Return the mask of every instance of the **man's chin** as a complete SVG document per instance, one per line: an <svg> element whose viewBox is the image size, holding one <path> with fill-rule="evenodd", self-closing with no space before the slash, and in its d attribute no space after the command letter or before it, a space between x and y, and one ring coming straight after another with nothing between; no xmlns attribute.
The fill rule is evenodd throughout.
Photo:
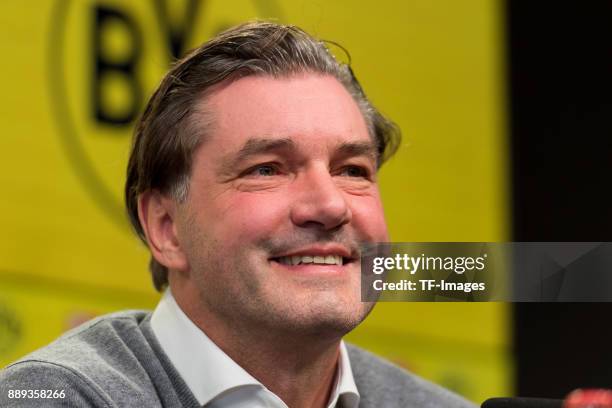
<svg viewBox="0 0 612 408"><path fill-rule="evenodd" d="M333 338L336 337L340 338L354 329L364 320L374 307L374 303L364 303L360 302L349 306L340 304L316 304L316 302L298 312L290 312L283 315L282 320L276 322L281 326L289 333L300 333L300 335L321 336Z"/></svg>

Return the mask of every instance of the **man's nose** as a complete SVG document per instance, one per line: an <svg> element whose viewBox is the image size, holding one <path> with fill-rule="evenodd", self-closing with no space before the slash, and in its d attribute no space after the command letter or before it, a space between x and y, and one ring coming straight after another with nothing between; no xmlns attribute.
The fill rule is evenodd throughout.
<svg viewBox="0 0 612 408"><path fill-rule="evenodd" d="M326 166L314 167L303 173L296 179L293 191L294 196L292 201L291 218L294 224L301 227L317 227L326 230L331 230L341 226L351 221L352 215L344 193L336 183Z"/></svg>

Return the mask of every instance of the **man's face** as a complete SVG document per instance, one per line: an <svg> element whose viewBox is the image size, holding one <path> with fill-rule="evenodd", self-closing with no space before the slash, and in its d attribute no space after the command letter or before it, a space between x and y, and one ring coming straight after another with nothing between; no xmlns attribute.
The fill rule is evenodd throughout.
<svg viewBox="0 0 612 408"><path fill-rule="evenodd" d="M224 321L247 326L296 332L344 334L359 324L373 305L360 302L360 277L359 244L364 242L387 241L387 232L376 179L376 150L358 106L340 83L332 77L308 74L281 79L264 76L243 78L218 88L203 103L202 108L212 114L214 125L195 155L188 199L179 208L177 227L181 244L189 262L190 278L197 289L203 307Z"/></svg>

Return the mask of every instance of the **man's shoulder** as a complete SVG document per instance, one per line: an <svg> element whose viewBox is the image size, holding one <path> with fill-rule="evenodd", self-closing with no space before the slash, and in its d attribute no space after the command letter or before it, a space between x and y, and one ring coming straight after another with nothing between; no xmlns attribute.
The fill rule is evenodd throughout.
<svg viewBox="0 0 612 408"><path fill-rule="evenodd" d="M400 407L408 406L434 408L473 408L475 405L450 391L423 379L389 362L353 345L347 344L347 349L355 381L361 396L360 406L367 407L383 406Z"/></svg>
<svg viewBox="0 0 612 408"><path fill-rule="evenodd" d="M0 371L1 406L28 406L25 400L8 399L8 390L57 390L57 396L63 391L64 397L45 399L45 403L61 405L68 401L75 406L82 404L86 406L105 406L117 403L117 397L121 392L114 393L110 396L109 392L122 390L131 395L141 395L144 401L148 401L150 395L156 395L148 375L142 363L143 355L151 354L151 350L141 350L149 347L140 326L149 314L144 311L125 311L99 317L66 333L48 345L32 353L9 365ZM31 399L32 407L41 400Z"/></svg>
<svg viewBox="0 0 612 408"><path fill-rule="evenodd" d="M148 311L133 311L118 312L101 316L91 320L67 332L49 344L27 355L8 366L7 368L33 361L46 362L68 367L78 371L82 370L87 371L104 366L110 362L108 358L112 355L118 357L122 354L132 354L131 345L143 340L140 324L149 315Z"/></svg>

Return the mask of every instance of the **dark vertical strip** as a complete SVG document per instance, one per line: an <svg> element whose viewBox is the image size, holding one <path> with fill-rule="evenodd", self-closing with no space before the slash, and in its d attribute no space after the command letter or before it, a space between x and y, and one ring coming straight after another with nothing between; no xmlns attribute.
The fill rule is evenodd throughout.
<svg viewBox="0 0 612 408"><path fill-rule="evenodd" d="M510 114L512 154L514 241L612 241L612 1L535 2L506 0L509 73ZM612 303L602 304L515 304L514 341L517 365L516 375L517 395L561 397L576 387L612 387Z"/></svg>

